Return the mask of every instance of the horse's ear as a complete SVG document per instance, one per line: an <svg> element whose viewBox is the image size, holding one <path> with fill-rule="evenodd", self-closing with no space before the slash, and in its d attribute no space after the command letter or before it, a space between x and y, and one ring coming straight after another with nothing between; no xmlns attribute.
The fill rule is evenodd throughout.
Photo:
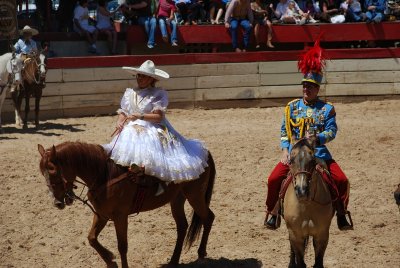
<svg viewBox="0 0 400 268"><path fill-rule="evenodd" d="M44 147L40 144L38 144L38 150L41 156L44 157L45 153L45 151Z"/></svg>
<svg viewBox="0 0 400 268"><path fill-rule="evenodd" d="M53 162L55 158L56 160L56 149L54 145L53 144L51 151L51 159Z"/></svg>
<svg viewBox="0 0 400 268"><path fill-rule="evenodd" d="M315 135L311 135L307 140L311 147L315 150L316 145L317 141L317 136Z"/></svg>

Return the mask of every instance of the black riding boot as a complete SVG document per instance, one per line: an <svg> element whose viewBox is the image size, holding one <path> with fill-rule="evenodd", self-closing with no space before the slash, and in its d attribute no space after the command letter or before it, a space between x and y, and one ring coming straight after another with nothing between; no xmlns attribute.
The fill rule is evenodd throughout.
<svg viewBox="0 0 400 268"><path fill-rule="evenodd" d="M352 230L353 228L353 224L350 213L345 209L344 204L340 201L339 200L336 202L336 206L337 214L336 212L337 218L337 223L339 230L343 231L346 230ZM347 220L347 215L348 215L350 222Z"/></svg>
<svg viewBox="0 0 400 268"><path fill-rule="evenodd" d="M275 230L279 228L280 224L278 216L274 215L271 215L270 219L268 219L268 215L267 215L264 222L265 227L272 230Z"/></svg>

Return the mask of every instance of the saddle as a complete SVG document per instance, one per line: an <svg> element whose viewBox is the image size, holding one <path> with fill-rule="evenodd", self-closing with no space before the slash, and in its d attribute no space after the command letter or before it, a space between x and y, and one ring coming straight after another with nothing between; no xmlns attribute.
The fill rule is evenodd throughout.
<svg viewBox="0 0 400 268"><path fill-rule="evenodd" d="M320 163L318 164L317 164L315 169L321 176L321 177L328 187L328 188L330 192L333 205L333 207L337 210L341 207L337 204L339 199L339 194L338 189L329 172L324 166L324 163ZM292 182L293 178L292 174L289 173L286 179L282 182L279 194L279 200L273 209L274 215L278 215L279 214L283 216L283 201L287 190L289 186Z"/></svg>

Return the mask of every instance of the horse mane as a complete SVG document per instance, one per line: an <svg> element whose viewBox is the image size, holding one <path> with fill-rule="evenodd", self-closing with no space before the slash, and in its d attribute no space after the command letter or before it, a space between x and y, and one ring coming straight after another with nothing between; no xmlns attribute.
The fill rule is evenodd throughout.
<svg viewBox="0 0 400 268"><path fill-rule="evenodd" d="M108 167L107 163L109 158L105 150L100 145L94 144L90 144L82 142L64 142L56 146L56 150L55 163L62 165L63 172L67 172L67 169L72 170L86 170L97 180L103 182L107 180L108 174Z"/></svg>
<svg viewBox="0 0 400 268"><path fill-rule="evenodd" d="M293 145L292 150L295 149L305 146L307 146L310 150L314 150L314 149L310 143L309 143L307 138L302 138Z"/></svg>

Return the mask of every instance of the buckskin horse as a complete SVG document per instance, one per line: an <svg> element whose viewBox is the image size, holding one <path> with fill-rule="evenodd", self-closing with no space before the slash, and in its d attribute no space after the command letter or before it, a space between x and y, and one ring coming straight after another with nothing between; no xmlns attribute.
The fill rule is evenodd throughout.
<svg viewBox="0 0 400 268"><path fill-rule="evenodd" d="M27 122L30 109L29 101L31 96L35 97L35 127L38 128L39 126L39 120L40 100L42 96L42 92L45 85L46 72L45 63L46 58L43 53L35 54L37 53L32 53L28 55L24 61L24 67L21 73L22 79L21 84L18 89L12 92L12 98L14 103L16 114L16 123L19 127L21 125L21 121L23 121L23 128L27 128ZM21 104L24 97L25 99L25 115L23 120L21 118Z"/></svg>
<svg viewBox="0 0 400 268"><path fill-rule="evenodd" d="M289 267L306 267L304 260L305 250L307 246L309 237L313 236L313 243L315 254L315 262L314 267L323 267L323 262L324 254L328 244L329 236L329 230L334 211L330 190L322 177L326 169L323 163L319 163L314 154L316 138L317 137L313 136L307 139L305 138L296 142L291 150L290 163L290 171L288 176L292 181L288 187L284 198L283 209L284 218L289 232L289 237L291 250Z"/></svg>
<svg viewBox="0 0 400 268"><path fill-rule="evenodd" d="M188 247L197 239L203 226L203 232L198 252L199 260L207 255L206 249L208 238L214 219L214 214L209 207L215 178L215 165L210 152L208 158L208 166L198 179L185 182L178 184L170 183L161 195L156 196L157 185L147 186L144 191L142 186L133 179L125 176L127 169L115 164L100 145L96 145L77 142L65 142L45 150L42 145L38 145L38 149L41 156L40 169L46 179L48 187L54 198L54 205L60 209L73 203L74 195L72 189L77 176L88 186L88 199L92 205L94 213L92 226L88 236L89 243L99 254L109 267L115 267L114 255L99 243L98 236L109 220L114 221L122 267L128 267L127 256L127 237L128 215L134 213L152 210L170 203L172 214L177 226L177 239L174 251L169 264L178 265L184 241ZM194 211L189 229L184 210L184 204L187 198ZM153 177L145 176L145 180L156 179Z"/></svg>

